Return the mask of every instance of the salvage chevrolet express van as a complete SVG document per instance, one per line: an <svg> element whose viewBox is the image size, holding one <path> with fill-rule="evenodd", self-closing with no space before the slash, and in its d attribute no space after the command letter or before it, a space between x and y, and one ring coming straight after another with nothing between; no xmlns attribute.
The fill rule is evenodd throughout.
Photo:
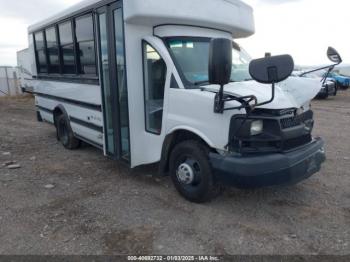
<svg viewBox="0 0 350 262"><path fill-rule="evenodd" d="M55 16L29 27L29 51L31 76L22 83L23 87L34 90L38 119L53 124L57 130L57 137L67 149L76 149L83 141L103 150L105 155L134 167L147 164L158 163L161 174L170 175L180 195L193 202L208 201L220 191L221 185L231 185L241 187L252 187L296 183L319 171L325 156L323 139L311 137L314 122L310 102L321 89L307 79L288 77L293 69L293 59L289 56L271 56L258 60L253 60L235 43L236 39L247 37L254 33L253 9L239 0L178 0L174 1L154 0L86 0Z"/></svg>

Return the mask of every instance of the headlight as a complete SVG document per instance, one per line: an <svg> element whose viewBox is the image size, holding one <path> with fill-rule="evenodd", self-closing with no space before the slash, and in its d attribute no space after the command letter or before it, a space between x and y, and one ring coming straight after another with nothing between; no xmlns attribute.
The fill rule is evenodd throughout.
<svg viewBox="0 0 350 262"><path fill-rule="evenodd" d="M250 131L251 136L253 136L261 134L263 131L263 122L262 120L259 120L251 122L251 126Z"/></svg>

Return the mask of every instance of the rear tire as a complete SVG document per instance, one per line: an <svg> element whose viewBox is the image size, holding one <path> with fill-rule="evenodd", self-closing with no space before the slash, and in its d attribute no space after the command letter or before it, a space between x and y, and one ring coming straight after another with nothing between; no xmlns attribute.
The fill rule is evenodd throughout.
<svg viewBox="0 0 350 262"><path fill-rule="evenodd" d="M202 143L192 140L188 140L177 145L172 152L170 158L170 172L171 178L178 192L187 200L196 203L201 203L208 202L218 195L222 192L222 188L215 180L209 160L208 156L209 154L209 148Z"/></svg>
<svg viewBox="0 0 350 262"><path fill-rule="evenodd" d="M61 115L57 117L57 118L56 124L57 134L59 140L65 148L71 150L79 148L81 144L81 141L75 137L68 120L65 116L66 115Z"/></svg>

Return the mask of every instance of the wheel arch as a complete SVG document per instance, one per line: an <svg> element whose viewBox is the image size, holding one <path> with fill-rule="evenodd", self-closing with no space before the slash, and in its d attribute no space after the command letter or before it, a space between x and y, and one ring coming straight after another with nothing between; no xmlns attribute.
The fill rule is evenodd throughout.
<svg viewBox="0 0 350 262"><path fill-rule="evenodd" d="M165 138L163 144L160 163L159 167L159 171L160 175L166 175L169 170L169 163L170 155L174 147L181 142L188 140L195 140L200 142L204 144L213 150L214 146L213 143L203 134L200 131L184 127L177 127L179 128L172 129L169 133Z"/></svg>
<svg viewBox="0 0 350 262"><path fill-rule="evenodd" d="M60 104L56 106L53 111L54 124L57 128L57 117L63 114L68 120L69 118L68 114L63 105Z"/></svg>

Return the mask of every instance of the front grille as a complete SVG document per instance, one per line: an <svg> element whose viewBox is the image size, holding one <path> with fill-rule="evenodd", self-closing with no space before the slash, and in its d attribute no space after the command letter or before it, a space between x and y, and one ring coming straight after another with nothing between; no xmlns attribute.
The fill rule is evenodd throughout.
<svg viewBox="0 0 350 262"><path fill-rule="evenodd" d="M312 140L312 136L310 135L305 135L303 136L297 137L292 139L286 140L283 143L283 150L286 151L302 146L307 144L311 142Z"/></svg>
<svg viewBox="0 0 350 262"><path fill-rule="evenodd" d="M297 115L293 117L285 118L281 119L280 121L282 129L286 129L298 126L307 121L308 120L312 120L313 116L313 112L310 110L300 115Z"/></svg>

